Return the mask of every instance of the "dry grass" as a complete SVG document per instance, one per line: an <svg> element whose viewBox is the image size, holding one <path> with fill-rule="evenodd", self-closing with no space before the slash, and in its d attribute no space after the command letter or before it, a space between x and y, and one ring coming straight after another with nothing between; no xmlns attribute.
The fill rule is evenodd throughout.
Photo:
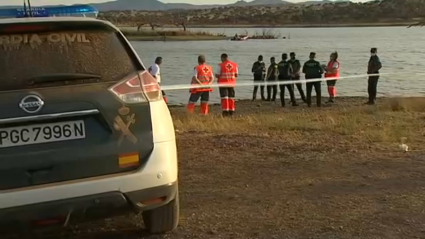
<svg viewBox="0 0 425 239"><path fill-rule="evenodd" d="M410 141L422 142L425 134L424 126L425 112L425 99L421 98L406 98L404 99L388 99L380 105L375 107L361 106L344 106L336 108L319 110L315 109L273 112L274 111L266 111L260 114L256 112L252 113L248 112L232 119L224 118L218 115L213 115L206 117L199 115L194 115L180 114L176 116L174 122L177 129L182 132L189 131L197 131L217 134L249 134L256 135L260 134L279 135L283 137L302 138L312 135L333 136L342 136L348 140L381 143L398 143L401 137L406 137Z"/></svg>

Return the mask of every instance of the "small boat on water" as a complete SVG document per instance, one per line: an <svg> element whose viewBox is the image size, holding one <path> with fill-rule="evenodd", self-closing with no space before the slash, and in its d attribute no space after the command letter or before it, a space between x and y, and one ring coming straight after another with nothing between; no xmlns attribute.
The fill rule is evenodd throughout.
<svg viewBox="0 0 425 239"><path fill-rule="evenodd" d="M244 41L248 40L249 37L247 36L240 36L236 37L236 36L232 38L229 40L234 41Z"/></svg>

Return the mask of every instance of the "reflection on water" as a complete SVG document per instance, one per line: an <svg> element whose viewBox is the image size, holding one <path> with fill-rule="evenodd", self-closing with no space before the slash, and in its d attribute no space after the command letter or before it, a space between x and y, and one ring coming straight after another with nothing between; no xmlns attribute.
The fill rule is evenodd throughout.
<svg viewBox="0 0 425 239"><path fill-rule="evenodd" d="M299 28L273 29L282 36L290 36L290 39L263 40L249 40L244 42L224 41L174 42L132 42L133 46L140 55L145 65L150 65L158 55L163 57L163 65L161 70L162 78L162 84L166 85L181 84L189 84L199 54L204 54L211 65L216 69L222 53L228 53L231 59L239 64L241 76L239 81L250 81L252 77L250 72L252 64L260 53L264 56L265 61L269 64L269 58L273 56L279 59L282 53L296 52L299 59L303 62L307 60L311 51L317 52L317 60L324 64L328 61L331 51L338 51L341 64L341 76L366 74L370 47L377 47L383 66L382 72L425 72L425 67L423 42L425 38L425 29L421 28L389 27L381 27L377 28L321 28L303 29ZM381 76L379 84L379 93L389 96L402 95L422 95L425 91L425 84L421 77L405 74L406 75ZM367 79L363 78L340 80L337 86L339 96L367 96ZM188 90L166 92L171 103L186 103L189 96ZM237 91L237 98L242 99L251 98L252 87L239 87ZM206 29L210 31L232 35L236 33L244 33L246 29ZM218 93L216 89L212 94L212 102L219 103ZM250 34L263 31L261 29L247 29ZM327 89L323 87L323 95L327 96ZM196 31L205 29L191 29Z"/></svg>

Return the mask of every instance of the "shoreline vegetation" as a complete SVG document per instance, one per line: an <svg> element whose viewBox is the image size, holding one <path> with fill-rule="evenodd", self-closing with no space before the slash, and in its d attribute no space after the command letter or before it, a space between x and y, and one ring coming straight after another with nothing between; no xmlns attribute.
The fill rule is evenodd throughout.
<svg viewBox="0 0 425 239"><path fill-rule="evenodd" d="M129 41L195 41L218 40L226 40L231 39L223 34L215 34L207 32L198 31L194 31L186 30L188 31L178 30L130 30L120 28L123 33Z"/></svg>
<svg viewBox="0 0 425 239"><path fill-rule="evenodd" d="M269 29L276 28L333 28L356 27L396 27L405 26L407 27L417 22L379 22L377 23L355 23L333 24L293 24L271 25L252 24L242 25L190 25L191 28L271 28Z"/></svg>
<svg viewBox="0 0 425 239"><path fill-rule="evenodd" d="M271 39L281 39L280 34L275 33L272 29L281 28L337 28L360 27L398 27L403 26L408 27L415 23L413 22L390 22L384 23L374 23L330 24L297 24L275 25L195 25L189 25L185 31L175 25L165 25L160 29L150 30L152 29L144 28L138 31L136 26L132 25L117 25L121 30L128 40L133 41L202 41L225 40L229 40L234 36L228 36L224 34L218 34L205 31L194 31L190 28L202 28L206 29L211 28L229 28L227 29L236 28L263 28L262 32L256 32L252 35L249 36L249 39L258 39L262 40ZM134 27L134 31L130 29ZM164 28L168 30L161 30Z"/></svg>
<svg viewBox="0 0 425 239"><path fill-rule="evenodd" d="M198 41L227 40L231 40L235 37L229 37L224 34L216 33L212 33L204 31L179 30L152 30L140 29L134 30L128 29L131 27L121 27L122 33L126 36L128 40L133 41L194 41ZM252 35L248 35L248 31L245 31L245 35L248 36L248 39L264 40L269 39L277 39L282 38L280 34L276 33L271 29L264 29L260 32L256 32ZM284 36L283 39L287 39Z"/></svg>
<svg viewBox="0 0 425 239"><path fill-rule="evenodd" d="M307 108L306 104L302 103L301 99L297 99L299 106L295 107L288 105L284 110L289 112L309 109L309 111L320 110L320 109L329 110L343 109L345 111L348 109L361 109L358 107L369 107L369 109L374 107L374 110L385 109L385 110L398 111L421 111L422 109L425 114L425 97L420 97L416 96L412 97L390 97L384 96L378 97L377 101L378 103L374 106L370 106L363 104L368 101L368 97L357 96L339 96L336 104L328 105L324 104L324 106L316 109L313 103L312 108ZM276 109L280 109L280 100L278 99L274 102L269 102L258 99L254 101L250 99L236 99L236 103L241 105L240 110L245 114L250 112L253 114L261 113L261 108L265 106L265 111L270 111L269 107L273 107ZM180 103L176 104L168 104L169 109L179 113L186 112L186 103ZM209 103L210 107L217 108L217 110L221 107L221 103ZM327 98L326 96L322 96L322 102L325 102ZM255 107L257 109L251 112L251 109L247 110L247 108ZM312 96L312 102L315 103L315 96ZM218 115L222 112L217 111ZM279 111L272 111L275 113Z"/></svg>
<svg viewBox="0 0 425 239"><path fill-rule="evenodd" d="M128 40L133 41L199 41L226 40L230 40L233 38L223 34L217 33L213 33L202 31L178 30L149 30L143 29L133 30L129 30L128 27L122 27L122 33L126 36ZM270 39L279 39L281 34L275 34L272 30L264 28L262 32L257 32L249 36L249 39L263 39L261 40ZM246 36L248 33L246 30Z"/></svg>
<svg viewBox="0 0 425 239"><path fill-rule="evenodd" d="M188 29L193 28L254 28L260 28L264 29L265 28L269 29L280 28L334 28L357 27L407 27L417 23L416 21L410 21L406 22L388 22L354 23L341 23L333 24L329 23L327 24L323 23L319 24L283 24L275 25L253 24L214 24L188 25L187 27ZM117 26L120 28L133 28L131 27L138 28L134 24L118 24ZM178 29L179 27L172 25L164 25L163 28L167 28L171 29L175 28Z"/></svg>

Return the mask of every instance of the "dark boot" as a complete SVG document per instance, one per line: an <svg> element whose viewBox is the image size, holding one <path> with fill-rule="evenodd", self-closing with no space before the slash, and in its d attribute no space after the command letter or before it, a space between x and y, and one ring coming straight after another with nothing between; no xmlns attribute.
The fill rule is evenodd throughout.
<svg viewBox="0 0 425 239"><path fill-rule="evenodd" d="M264 89L265 91L264 86L260 86L260 92L262 101L265 101L266 99Z"/></svg>
<svg viewBox="0 0 425 239"><path fill-rule="evenodd" d="M322 107L322 105L321 98L317 98L316 101L317 107Z"/></svg>
<svg viewBox="0 0 425 239"><path fill-rule="evenodd" d="M290 94L291 102L292 106L298 106L298 105L295 98L294 90L294 86L293 85L288 88Z"/></svg>
<svg viewBox="0 0 425 239"><path fill-rule="evenodd" d="M258 90L258 86L255 86L253 92L252 101L255 101L256 99L257 92Z"/></svg>

